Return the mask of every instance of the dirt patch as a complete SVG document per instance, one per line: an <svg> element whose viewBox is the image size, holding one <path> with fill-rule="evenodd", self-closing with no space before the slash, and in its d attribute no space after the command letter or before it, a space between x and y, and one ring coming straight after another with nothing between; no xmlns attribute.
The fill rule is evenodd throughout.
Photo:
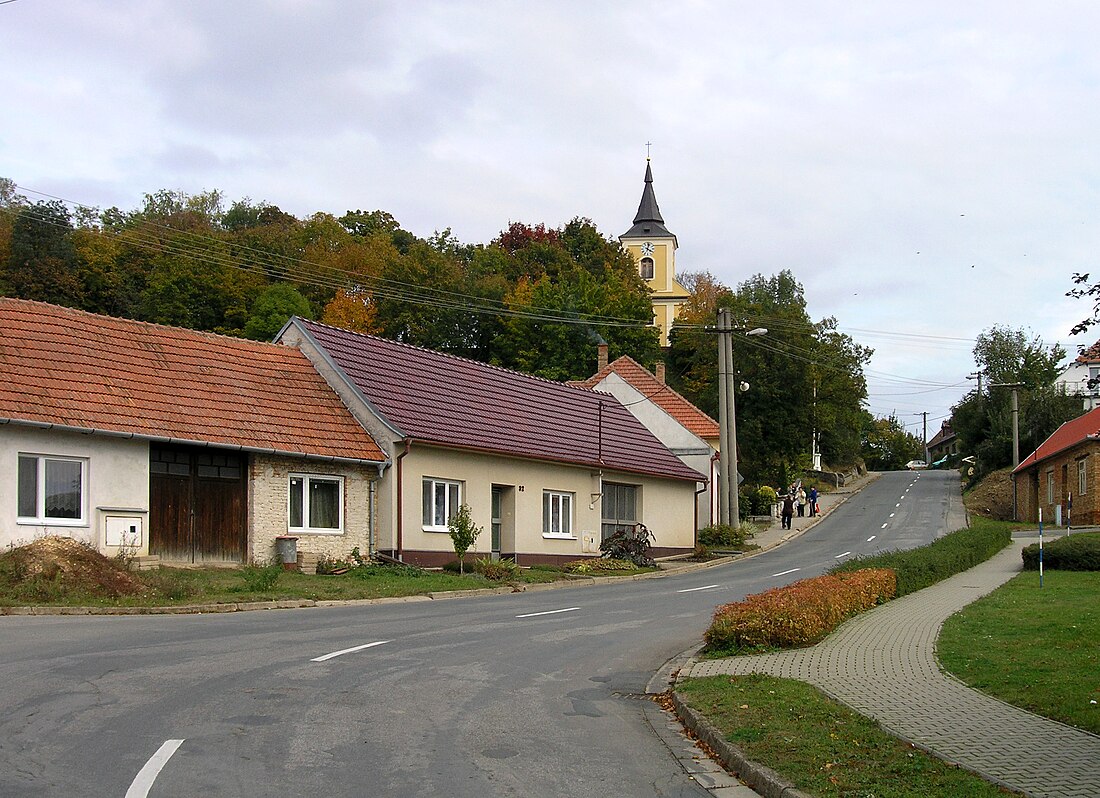
<svg viewBox="0 0 1100 798"><path fill-rule="evenodd" d="M1013 520L1013 486L1010 467L989 474L963 497L969 513L997 520Z"/></svg>
<svg viewBox="0 0 1100 798"><path fill-rule="evenodd" d="M138 578L130 574L121 563L106 557L85 544L68 538L58 537L44 537L24 546L15 548L0 556L0 576L7 591L47 600L61 598L66 595L111 598L141 594L149 589Z"/></svg>

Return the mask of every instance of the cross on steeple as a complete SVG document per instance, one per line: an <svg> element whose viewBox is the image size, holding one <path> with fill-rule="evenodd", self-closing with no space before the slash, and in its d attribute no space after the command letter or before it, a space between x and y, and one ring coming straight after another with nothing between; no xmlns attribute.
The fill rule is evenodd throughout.
<svg viewBox="0 0 1100 798"><path fill-rule="evenodd" d="M645 145L647 149L647 163L650 159L650 154L651 142L647 141Z"/></svg>

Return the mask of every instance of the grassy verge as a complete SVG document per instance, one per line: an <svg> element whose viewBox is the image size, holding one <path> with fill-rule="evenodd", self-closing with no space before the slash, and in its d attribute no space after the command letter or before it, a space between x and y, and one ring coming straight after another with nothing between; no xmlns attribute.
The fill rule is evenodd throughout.
<svg viewBox="0 0 1100 798"><path fill-rule="evenodd" d="M721 731L725 738L742 749L751 760L766 763L800 788L817 796L876 798L982 798L1012 794L970 773L936 759L882 731L876 723L828 699L816 689L801 682L760 675L738 677L711 677L687 680L676 687L692 707L701 712Z"/></svg>
<svg viewBox="0 0 1100 798"><path fill-rule="evenodd" d="M1100 572L1046 570L1043 589L1039 588L1038 573L1027 571L947 620L937 643L937 654L945 668L965 683L1009 703L1100 735Z"/></svg>

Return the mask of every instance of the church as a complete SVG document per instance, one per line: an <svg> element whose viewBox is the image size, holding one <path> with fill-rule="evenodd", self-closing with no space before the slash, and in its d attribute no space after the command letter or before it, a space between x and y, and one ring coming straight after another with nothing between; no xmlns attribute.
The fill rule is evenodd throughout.
<svg viewBox="0 0 1100 798"><path fill-rule="evenodd" d="M655 197L651 166L647 157L644 187L640 203L631 228L619 238L620 243L634 258L641 276L651 291L654 321L660 332L660 346L669 347L669 332L682 306L691 295L676 279L675 266L675 252L678 246L676 236L666 228Z"/></svg>

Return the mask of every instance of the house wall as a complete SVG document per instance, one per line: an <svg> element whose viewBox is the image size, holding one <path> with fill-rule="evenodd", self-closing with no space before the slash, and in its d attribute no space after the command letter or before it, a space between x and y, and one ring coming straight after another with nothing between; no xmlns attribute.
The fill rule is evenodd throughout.
<svg viewBox="0 0 1100 798"><path fill-rule="evenodd" d="M1086 442L1048 459L1016 475L1017 511L1020 520L1038 523L1038 509L1042 509L1044 525L1054 525L1060 506L1062 524L1069 522L1074 526L1100 526L1100 443ZM1085 465L1085 493L1080 493L1078 482L1078 464L1082 460ZM1053 501L1048 495L1048 475L1053 478ZM1072 515L1069 511L1068 497L1071 492L1073 501Z"/></svg>
<svg viewBox="0 0 1100 798"><path fill-rule="evenodd" d="M454 558L452 543L446 531L425 531L423 523L423 483L426 478L460 482L462 503L469 505L474 523L484 528L468 555L485 556L490 550L491 492L494 485L505 487L500 555L515 558L522 564L568 560L598 554L602 516L602 481L639 485L639 518L656 536L655 546L659 555L691 551L694 544L693 514L694 483L612 472L598 472L587 468L437 448L413 444L408 455L386 475L385 481L395 486L400 468L402 487L402 554L407 561L436 566ZM566 539L549 538L543 535L543 493L548 490L569 493L573 495L572 538Z"/></svg>
<svg viewBox="0 0 1100 798"><path fill-rule="evenodd" d="M345 559L356 546L364 556L370 551L374 521L372 514L372 486L375 482L376 472L374 466L317 462L299 458L254 454L250 462L248 549L250 558L257 561L270 561L276 558L276 536L292 535L297 537L297 549L299 553ZM289 483L291 473L343 477L343 530L338 533L291 531L289 527Z"/></svg>
<svg viewBox="0 0 1100 798"><path fill-rule="evenodd" d="M1067 394L1081 396L1085 410L1091 410L1100 405L1100 387L1090 389L1087 384L1089 379L1100 376L1100 363L1085 363L1073 361L1055 381L1055 387L1063 389Z"/></svg>
<svg viewBox="0 0 1100 798"><path fill-rule="evenodd" d="M109 523L124 525L127 553L147 555L149 542L149 447L148 442L129 438L40 429L12 424L0 425L0 548L23 544L45 535L59 535L83 541L109 556L118 553L120 546L107 546L107 519L121 519ZM77 458L85 460L84 522L76 525L58 522L43 524L22 524L17 522L17 481L18 457L20 453ZM137 535L127 534L131 527L136 527Z"/></svg>
<svg viewBox="0 0 1100 798"><path fill-rule="evenodd" d="M611 394L624 406L656 437L686 465L705 476L711 476L713 469L712 459L716 451L709 442L693 434L662 408L645 397L637 388L623 380L619 374L611 372L594 388ZM705 528L713 523L711 508L716 502L713 490L715 482L712 478L703 492L697 495L696 523L698 528Z"/></svg>

